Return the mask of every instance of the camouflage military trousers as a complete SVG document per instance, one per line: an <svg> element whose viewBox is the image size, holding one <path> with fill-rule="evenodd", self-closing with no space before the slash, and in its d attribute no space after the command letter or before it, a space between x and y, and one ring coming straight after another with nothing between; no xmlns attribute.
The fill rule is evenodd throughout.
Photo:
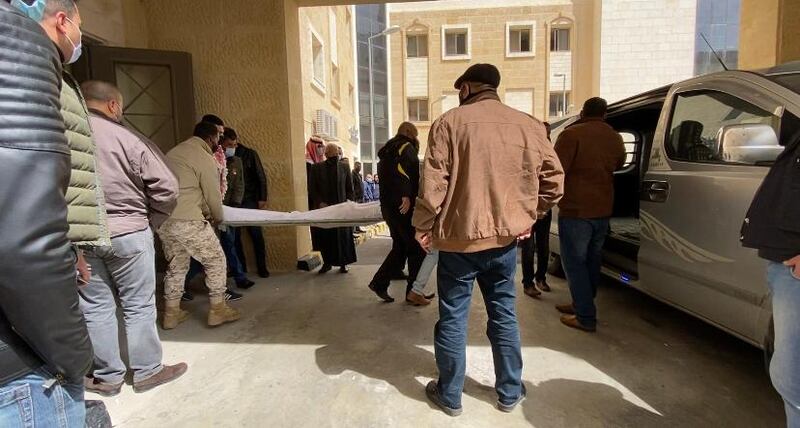
<svg viewBox="0 0 800 428"><path fill-rule="evenodd" d="M203 265L206 276L205 282L209 292L209 297L211 301L223 298L226 287L226 259L218 238L211 224L205 221L173 220L168 220L159 228L158 233L162 241L165 257L169 265L164 281L165 297L166 301L175 301L180 299L184 291L185 280L190 266L190 259L193 258Z"/></svg>

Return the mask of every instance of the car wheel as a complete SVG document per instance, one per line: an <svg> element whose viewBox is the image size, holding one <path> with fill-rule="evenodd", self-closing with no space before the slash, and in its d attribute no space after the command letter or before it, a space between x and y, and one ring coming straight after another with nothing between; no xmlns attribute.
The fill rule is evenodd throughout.
<svg viewBox="0 0 800 428"><path fill-rule="evenodd" d="M774 321L775 320L771 319L766 337L765 337L763 349L764 359L765 368L768 375L772 357L774 353Z"/></svg>
<svg viewBox="0 0 800 428"><path fill-rule="evenodd" d="M550 261L548 267L548 273L553 276L564 279L567 277L563 269L560 256L556 254L551 254Z"/></svg>

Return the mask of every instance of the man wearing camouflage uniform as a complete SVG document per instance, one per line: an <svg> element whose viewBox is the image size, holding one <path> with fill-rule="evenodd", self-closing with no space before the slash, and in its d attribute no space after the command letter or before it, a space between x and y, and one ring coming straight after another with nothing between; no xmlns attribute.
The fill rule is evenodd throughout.
<svg viewBox="0 0 800 428"><path fill-rule="evenodd" d="M164 251L169 267L164 280L166 305L163 323L163 329L172 329L188 318L188 313L180 308L181 297L184 291L185 278L192 258L200 262L204 267L211 306L208 316L208 326L214 326L238 320L240 316L239 311L228 306L224 299L226 287L226 260L214 228L223 220L222 199L218 172L213 155L222 135L215 124L202 122L195 127L194 137L178 145L167 154L168 164L179 180L180 192L176 209L158 231L163 243Z"/></svg>

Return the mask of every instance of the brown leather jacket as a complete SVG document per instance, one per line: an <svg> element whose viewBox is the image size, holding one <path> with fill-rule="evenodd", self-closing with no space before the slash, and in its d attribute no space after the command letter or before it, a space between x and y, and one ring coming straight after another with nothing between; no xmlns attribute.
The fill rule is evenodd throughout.
<svg viewBox="0 0 800 428"><path fill-rule="evenodd" d="M558 137L555 147L566 174L564 195L559 204L559 216L564 217L589 219L610 217L613 211L614 193L614 171L621 169L624 165L626 157L625 149L621 136L613 128L600 118L585 118L568 127Z"/></svg>
<svg viewBox="0 0 800 428"><path fill-rule="evenodd" d="M432 125L413 222L414 227L419 231L431 231L435 248L449 252L469 253L507 246L536 222L537 212L545 212L558 202L563 192L563 170L551 144L547 140L544 125L539 121L501 103L495 91L483 86L482 91L460 107L447 112Z"/></svg>

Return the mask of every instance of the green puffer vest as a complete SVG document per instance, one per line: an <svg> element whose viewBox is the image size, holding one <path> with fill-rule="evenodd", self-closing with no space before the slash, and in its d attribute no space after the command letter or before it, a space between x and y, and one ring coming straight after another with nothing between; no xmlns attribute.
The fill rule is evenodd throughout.
<svg viewBox="0 0 800 428"><path fill-rule="evenodd" d="M95 144L92 138L92 132L88 118L88 109L79 88L78 84L72 76L64 72L60 99L61 103L61 111L65 124L67 141L71 151L71 173L69 185L66 195L68 206L69 239L77 246L110 246L110 240L106 217L105 203L95 159Z"/></svg>

